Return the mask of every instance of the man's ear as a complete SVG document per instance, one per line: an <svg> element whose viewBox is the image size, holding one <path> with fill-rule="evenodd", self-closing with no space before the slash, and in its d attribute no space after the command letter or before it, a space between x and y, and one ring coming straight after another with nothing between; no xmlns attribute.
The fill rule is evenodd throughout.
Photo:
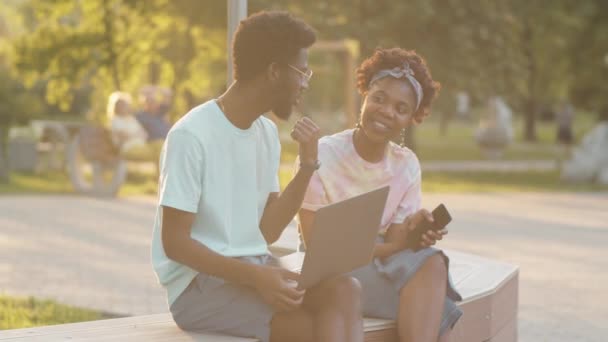
<svg viewBox="0 0 608 342"><path fill-rule="evenodd" d="M267 71L267 76L268 80L274 83L279 81L281 75L281 71L279 66L277 62L273 62L268 66Z"/></svg>

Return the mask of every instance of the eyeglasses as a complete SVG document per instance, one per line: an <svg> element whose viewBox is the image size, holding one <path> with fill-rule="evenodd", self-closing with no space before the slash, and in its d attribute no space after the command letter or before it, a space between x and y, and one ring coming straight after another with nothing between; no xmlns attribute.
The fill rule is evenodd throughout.
<svg viewBox="0 0 608 342"><path fill-rule="evenodd" d="M294 66L290 64L287 64L289 67L296 71L305 78L305 79L308 83L313 75L313 71L310 69L309 69L305 72Z"/></svg>

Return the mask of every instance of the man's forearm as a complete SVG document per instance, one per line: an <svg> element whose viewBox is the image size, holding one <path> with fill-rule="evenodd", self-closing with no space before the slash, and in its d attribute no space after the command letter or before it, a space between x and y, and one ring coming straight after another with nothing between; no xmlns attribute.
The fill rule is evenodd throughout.
<svg viewBox="0 0 608 342"><path fill-rule="evenodd" d="M314 171L300 169L292 180L278 198L270 203L265 209L264 213L260 222L260 228L267 242L270 244L274 242L278 239L285 228L291 221L301 207L307 188Z"/></svg>
<svg viewBox="0 0 608 342"><path fill-rule="evenodd" d="M174 245L173 248L165 248L166 252L171 249L172 253L167 253L168 257L173 260L189 267L197 271L205 273L225 280L231 282L249 286L254 286L255 272L257 265L244 262L237 259L224 256L210 249L204 245L189 237L173 241Z"/></svg>

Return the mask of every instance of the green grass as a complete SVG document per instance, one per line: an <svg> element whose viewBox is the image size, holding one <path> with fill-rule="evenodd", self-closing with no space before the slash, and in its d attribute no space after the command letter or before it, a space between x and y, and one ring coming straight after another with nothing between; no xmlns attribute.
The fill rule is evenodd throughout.
<svg viewBox="0 0 608 342"><path fill-rule="evenodd" d="M0 295L0 330L21 328L86 321L97 320L106 318L110 318L110 316L96 311L72 307L60 304L51 300L41 300L33 298L16 298Z"/></svg>
<svg viewBox="0 0 608 342"><path fill-rule="evenodd" d="M560 180L558 171L529 171L525 172L424 172L422 178L422 188L424 193L437 192L521 192L532 191L543 192L560 191L571 192L594 191L608 191L608 186L602 186L594 184L573 184L565 183ZM281 188L284 189L293 176L291 168L282 168L280 171L280 178Z"/></svg>
<svg viewBox="0 0 608 342"><path fill-rule="evenodd" d="M9 183L0 183L0 195L5 194L73 194L74 190L67 175L60 172L52 172L43 174L23 173L11 173ZM151 175L138 173L130 173L125 184L120 189L119 196L150 195L156 194L157 188L155 177Z"/></svg>
<svg viewBox="0 0 608 342"><path fill-rule="evenodd" d="M17 194L40 193L44 194L49 193L57 194L72 193L73 191L72 187L66 174L58 172L49 173L41 175L26 173L11 173L9 183L0 183L0 194Z"/></svg>
<svg viewBox="0 0 608 342"><path fill-rule="evenodd" d="M469 160L486 160L473 138L476 128L476 123L468 123L460 121L454 121L450 123L447 134L443 137L439 132L438 117L431 117L416 128L415 136L417 147L417 154L422 161L432 161L439 160L446 161ZM557 158L559 151L555 143L555 124L551 122L537 122L537 135L538 141L534 143L523 142L523 120L517 117L513 124L515 131L515 140L505 151L503 160L526 160L553 159ZM594 117L588 114L581 114L576 117L573 129L577 143L595 124ZM282 142L282 163L292 163L298 152L297 144L289 139ZM284 129L289 129L285 125Z"/></svg>
<svg viewBox="0 0 608 342"><path fill-rule="evenodd" d="M474 124L456 121L451 123L445 137L439 134L438 124L437 120L430 120L417 127L415 134L417 146L417 153L420 159L425 161L440 160L450 161L455 160L481 160L485 159L473 138L476 128ZM523 124L522 119L514 120L515 138L513 143L508 146L502 160L518 160L551 159L557 158L559 151L555 142L555 124L550 122L537 122L537 143L523 142ZM578 116L574 126L574 134L577 142L594 126L593 117L587 116Z"/></svg>
<svg viewBox="0 0 608 342"><path fill-rule="evenodd" d="M448 173L442 172L425 172L423 176L422 189L424 193L439 192L537 192L565 191L569 192L586 191L608 191L608 186L602 186L594 184L573 184L561 182L558 171L529 171L525 172L452 172Z"/></svg>
<svg viewBox="0 0 608 342"><path fill-rule="evenodd" d="M145 172L136 172L130 171L127 177L127 181L120 189L118 195L122 197L130 196L143 195L156 195L158 186L156 176L157 175Z"/></svg>

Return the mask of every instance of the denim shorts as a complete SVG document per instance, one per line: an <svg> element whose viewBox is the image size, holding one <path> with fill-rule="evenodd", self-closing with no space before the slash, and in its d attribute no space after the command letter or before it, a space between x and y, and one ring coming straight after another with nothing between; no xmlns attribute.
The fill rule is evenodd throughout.
<svg viewBox="0 0 608 342"><path fill-rule="evenodd" d="M399 295L400 291L429 258L437 254L442 255L449 271L449 259L441 250L434 248L427 248L416 251L410 250L404 250L383 260L376 259L368 265L353 271L350 275L358 279L362 286L362 303L364 316L393 320L396 320L399 307ZM455 303L462 300L451 280L448 273L448 281L440 330L440 335L451 329L463 314L462 310Z"/></svg>

